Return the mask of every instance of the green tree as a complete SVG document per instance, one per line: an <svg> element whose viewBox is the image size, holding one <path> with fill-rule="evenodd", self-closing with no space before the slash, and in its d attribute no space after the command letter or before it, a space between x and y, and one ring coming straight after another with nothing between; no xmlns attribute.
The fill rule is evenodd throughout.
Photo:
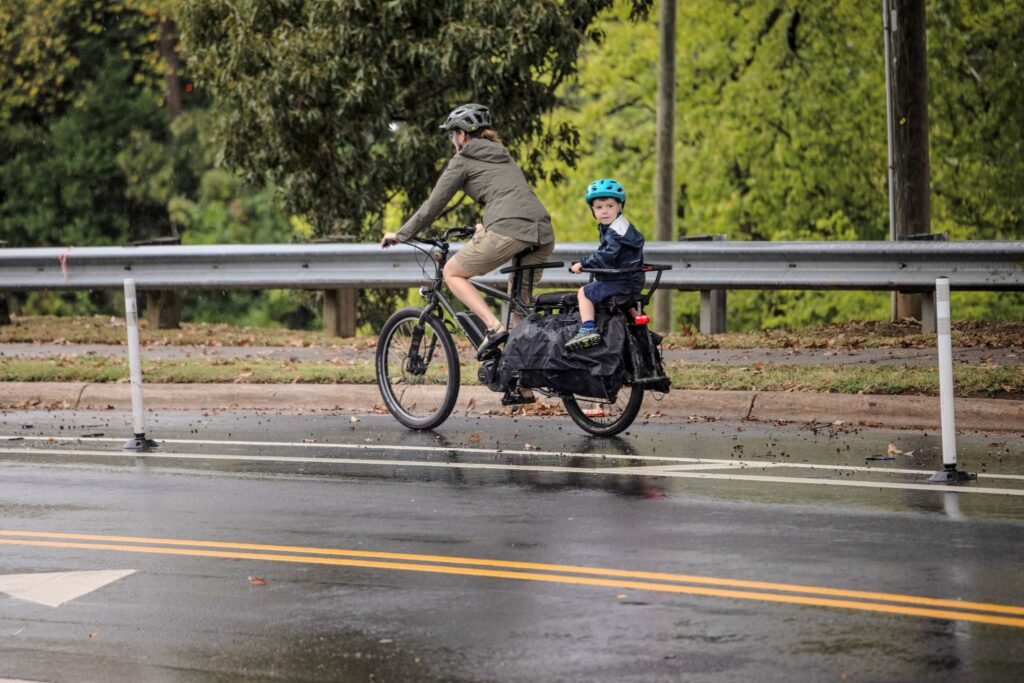
<svg viewBox="0 0 1024 683"><path fill-rule="evenodd" d="M14 245L115 244L147 235L143 231L167 216L158 204L126 194L127 181L115 158L135 130L156 135L167 126L161 109L158 56L155 47L154 19L147 9L129 0L100 2L77 0L15 0L0 10L0 153L0 233Z"/></svg>
<svg viewBox="0 0 1024 683"><path fill-rule="evenodd" d="M677 136L678 224L680 235L725 234L732 240L836 240L887 239L886 136L883 43L879 5L846 0L824 4L803 0L696 0L679 6ZM1024 178L1024 111L1019 106L1024 87L1015 65L1024 46L1024 6L980 0L928 3L932 140L933 231L948 231L954 239L1020 238L1024 231L1020 185ZM539 196L552 211L559 239L594 239L593 222L581 199L586 184L596 177L613 176L625 183L630 196L627 215L653 238L654 103L656 90L657 30L652 21L630 25L621 13L603 18L597 26L613 38L585 49L578 78L562 87L563 103L552 118L582 130L578 168L567 170L565 185L542 184ZM888 313L888 294L864 292L737 292L730 294L730 324L735 327L792 326L855 318L882 318ZM957 295L971 317L999 317L1024 313L1021 296ZM697 296L687 295L681 303L684 323L696 323Z"/></svg>
<svg viewBox="0 0 1024 683"><path fill-rule="evenodd" d="M197 81L215 98L225 161L253 182L269 181L279 188L287 210L308 217L319 234L334 232L362 236L378 231L389 203L400 202L406 213L426 197L450 149L436 128L453 106L466 101L482 101L492 107L498 129L533 177L557 177L560 171L543 166L547 154L572 167L576 159L577 130L567 122L551 126L543 116L555 106L558 87L575 73L579 50L588 40L602 37L592 24L612 0L532 1L418 0L338 3L330 0L298 0L284 4L255 1L198 0L183 4L178 19ZM632 2L634 13L645 12L650 0Z"/></svg>
<svg viewBox="0 0 1024 683"><path fill-rule="evenodd" d="M1024 154L1024 81L1021 77L1020 55L1024 49L1024 6L995 0L947 0L928 3L928 45L929 49L933 231L947 231L955 238L1022 239L1024 233Z"/></svg>
<svg viewBox="0 0 1024 683"><path fill-rule="evenodd" d="M286 242L299 234L271 200L271 189L247 186L240 178L215 166L217 145L207 124L206 99L193 90L180 70L170 16L175 4L169 0L15 0L0 6L0 238L14 246L121 245L140 239L177 234L187 243ZM316 318L307 296L297 293L231 293L220 296L197 293L187 296L184 309L188 317L268 323L272 319L305 325ZM37 293L16 297L22 312L65 314L114 311L115 297L103 292L59 294Z"/></svg>

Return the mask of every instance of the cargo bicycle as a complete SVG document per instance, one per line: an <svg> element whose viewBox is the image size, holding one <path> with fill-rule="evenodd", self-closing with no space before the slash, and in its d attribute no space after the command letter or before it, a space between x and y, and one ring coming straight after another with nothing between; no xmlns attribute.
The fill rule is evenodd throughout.
<svg viewBox="0 0 1024 683"><path fill-rule="evenodd" d="M563 261L523 265L521 259L533 249L524 250L498 272L512 275L508 292L470 279L476 290L506 305L503 323L510 332L505 344L488 347L475 358L481 363L477 375L481 384L502 395L502 405L518 405L534 402L536 394L559 398L569 416L584 432L607 437L628 429L639 413L646 391L667 392L670 385L662 367L659 348L660 338L648 328L649 317L643 312L668 265L647 264L636 270L582 270L592 273L654 272L655 278L647 292L634 297L615 297L598 308L598 323L606 337L599 347L572 353L561 350L578 323L576 292L549 292L533 297L533 271L564 266ZM409 429L428 430L439 426L449 417L458 399L461 382L460 353L452 335L461 331L477 351L486 337L483 323L474 313L457 310L443 290L443 270L451 252L450 240L471 238L475 228L449 228L438 238L414 238L406 243L427 255L434 265L434 272L420 289L425 305L404 308L391 315L380 332L375 355L375 374L387 411ZM518 326L511 325L514 318L522 320Z"/></svg>

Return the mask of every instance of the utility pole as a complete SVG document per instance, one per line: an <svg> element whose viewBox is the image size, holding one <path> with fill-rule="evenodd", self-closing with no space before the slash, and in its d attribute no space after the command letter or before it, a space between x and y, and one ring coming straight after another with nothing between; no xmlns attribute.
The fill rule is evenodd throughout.
<svg viewBox="0 0 1024 683"><path fill-rule="evenodd" d="M675 77L676 13L676 0L661 0L658 83L656 126L655 233L655 240L660 241L670 241L675 239L676 196L674 170ZM663 288L654 293L654 322L657 332L669 332L672 328L672 289Z"/></svg>
<svg viewBox="0 0 1024 683"><path fill-rule="evenodd" d="M883 10L892 9L886 17L891 47L887 67L891 72L891 91L887 99L891 102L890 122L891 208L891 229L894 240L905 239L910 235L930 234L930 182L928 132L928 89L925 8L925 0L884 0ZM896 292L893 310L893 319L914 318L921 321L921 295Z"/></svg>
<svg viewBox="0 0 1024 683"><path fill-rule="evenodd" d="M182 83L179 75L181 68L180 58L177 52L177 30L174 22L169 16L162 16L159 25L159 52L165 63L165 73L164 78L166 90L165 103L172 121L182 114L184 108ZM176 329L180 327L181 311L181 300L176 290L154 290L146 293L148 307L147 314L150 326L155 329ZM172 223L171 230L173 234L171 238L159 237L151 243L180 243L180 238Z"/></svg>

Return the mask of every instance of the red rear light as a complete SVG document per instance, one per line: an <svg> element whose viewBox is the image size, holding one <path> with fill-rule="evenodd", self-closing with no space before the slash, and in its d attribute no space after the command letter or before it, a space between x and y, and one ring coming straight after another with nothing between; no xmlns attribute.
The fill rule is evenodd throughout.
<svg viewBox="0 0 1024 683"><path fill-rule="evenodd" d="M646 314L642 314L634 317L634 324L639 325L645 325L649 324L650 320L649 316Z"/></svg>

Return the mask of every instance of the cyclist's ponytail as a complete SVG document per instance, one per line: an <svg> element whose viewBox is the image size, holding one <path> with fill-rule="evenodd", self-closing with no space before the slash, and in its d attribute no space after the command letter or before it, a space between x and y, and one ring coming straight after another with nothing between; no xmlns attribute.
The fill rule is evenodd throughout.
<svg viewBox="0 0 1024 683"><path fill-rule="evenodd" d="M471 138L481 138L493 142L501 144L501 140L497 132L490 128L484 128L468 135Z"/></svg>

